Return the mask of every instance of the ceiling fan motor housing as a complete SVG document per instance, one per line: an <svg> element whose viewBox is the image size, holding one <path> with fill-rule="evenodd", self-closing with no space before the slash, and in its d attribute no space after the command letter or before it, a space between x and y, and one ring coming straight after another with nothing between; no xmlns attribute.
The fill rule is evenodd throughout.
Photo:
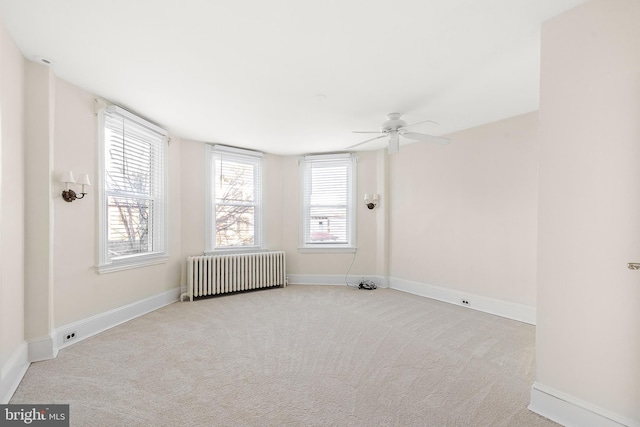
<svg viewBox="0 0 640 427"><path fill-rule="evenodd" d="M382 135L371 138L359 143L346 148L351 149L382 138L388 137L389 141L387 149L388 154L398 153L400 136L413 141L424 142L429 142L442 145L449 143L449 139L444 137L434 136L417 132L413 132L407 128L421 123L434 122L430 120L426 120L408 125L406 121L400 119L401 113L389 113L386 120L380 128L380 131L353 131L356 133L381 133Z"/></svg>
<svg viewBox="0 0 640 427"><path fill-rule="evenodd" d="M401 113L391 113L387 115L387 121L383 123L382 128L381 126L381 131L386 133L388 132L395 131L407 125L406 121L400 119Z"/></svg>

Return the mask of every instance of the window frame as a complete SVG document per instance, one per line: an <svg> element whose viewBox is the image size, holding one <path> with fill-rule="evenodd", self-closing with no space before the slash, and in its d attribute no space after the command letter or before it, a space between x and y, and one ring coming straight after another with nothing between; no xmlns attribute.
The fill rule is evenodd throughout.
<svg viewBox="0 0 640 427"><path fill-rule="evenodd" d="M222 254L260 252L266 251L264 226L265 222L265 208L264 185L265 167L264 154L261 152L218 144L206 144L205 167L206 184L205 189L206 210L205 215L205 254ZM216 210L215 181L215 165L216 157L225 153L240 160L257 165L257 174L254 172L254 188L258 190L254 196L254 244L245 246L216 246Z"/></svg>
<svg viewBox="0 0 640 427"><path fill-rule="evenodd" d="M357 206L356 201L357 187L357 155L354 153L335 153L333 154L323 154L302 156L299 160L299 185L300 215L299 238L298 253L354 253L357 249L356 230ZM308 165L314 161L322 161L344 159L348 159L349 169L349 176L347 192L347 243L314 243L306 242L306 237L309 225L307 218L308 195L306 193L306 180L309 169Z"/></svg>
<svg viewBox="0 0 640 427"><path fill-rule="evenodd" d="M168 249L169 226L168 207L168 144L169 136L167 131L143 118L116 105L110 105L98 111L98 139L99 143L98 160L99 171L98 180L98 258L97 272L101 274L164 263L169 259ZM155 171L154 176L158 182L154 182L155 193L151 196L154 201L155 208L150 220L154 236L154 245L158 245L152 251L115 257L110 257L108 247L109 232L108 205L108 197L115 193L107 188L106 169L108 143L105 139L106 133L106 114L117 115L157 134L161 138L150 142L156 144L157 156L154 160L161 170Z"/></svg>

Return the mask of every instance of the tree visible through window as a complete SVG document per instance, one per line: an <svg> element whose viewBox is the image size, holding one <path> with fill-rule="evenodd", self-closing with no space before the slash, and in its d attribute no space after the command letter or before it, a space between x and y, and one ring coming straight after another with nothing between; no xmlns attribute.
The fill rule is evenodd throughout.
<svg viewBox="0 0 640 427"><path fill-rule="evenodd" d="M152 228L149 219L152 214L154 201L151 197L151 175L153 159L151 144L139 141L127 142L125 134L107 130L108 139L112 141L109 146L106 173L106 179L108 191L107 199L108 219L108 250L110 257L128 255L153 251L153 235L149 233Z"/></svg>
<svg viewBox="0 0 640 427"><path fill-rule="evenodd" d="M101 224L101 265L130 260L141 255L166 255L166 228L165 213L166 209L165 182L166 132L154 125L118 107L111 107L101 113L103 125L102 143L103 147L103 186Z"/></svg>
<svg viewBox="0 0 640 427"><path fill-rule="evenodd" d="M226 147L214 146L212 150L211 162L212 214L210 219L212 235L208 250L223 249L254 248L261 246L261 213L262 157L260 153Z"/></svg>

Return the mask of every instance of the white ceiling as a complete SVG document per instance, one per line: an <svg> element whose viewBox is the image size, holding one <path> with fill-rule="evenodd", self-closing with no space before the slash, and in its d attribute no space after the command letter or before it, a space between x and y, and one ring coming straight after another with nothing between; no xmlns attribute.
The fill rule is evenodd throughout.
<svg viewBox="0 0 640 427"><path fill-rule="evenodd" d="M408 123L429 119L440 123L416 125L414 131L441 135L538 109L540 23L586 0L279 0L0 0L0 17L27 59L48 58L56 76L138 113L167 128L176 137L257 149L271 153L287 155L340 150L368 138L351 130L377 130L388 112L400 112ZM361 148L378 150L387 143L380 139Z"/></svg>

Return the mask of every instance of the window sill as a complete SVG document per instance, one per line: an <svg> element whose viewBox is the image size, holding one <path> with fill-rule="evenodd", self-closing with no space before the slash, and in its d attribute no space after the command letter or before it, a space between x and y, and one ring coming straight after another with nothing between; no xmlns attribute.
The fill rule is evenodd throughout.
<svg viewBox="0 0 640 427"><path fill-rule="evenodd" d="M328 254L330 253L334 254L339 253L355 253L357 249L356 247L351 247L339 246L341 247L333 246L321 246L319 247L299 247L298 252L303 254L306 253L324 253Z"/></svg>
<svg viewBox="0 0 640 427"><path fill-rule="evenodd" d="M97 272L100 274L110 273L120 271L154 265L166 263L169 257L165 254L159 255L152 255L128 258L116 260L109 263L96 266Z"/></svg>
<svg viewBox="0 0 640 427"><path fill-rule="evenodd" d="M204 255L229 255L240 254L257 253L268 252L268 249L263 248L259 247L251 247L249 248L245 248L239 249L241 248L220 249L210 250L204 251Z"/></svg>

